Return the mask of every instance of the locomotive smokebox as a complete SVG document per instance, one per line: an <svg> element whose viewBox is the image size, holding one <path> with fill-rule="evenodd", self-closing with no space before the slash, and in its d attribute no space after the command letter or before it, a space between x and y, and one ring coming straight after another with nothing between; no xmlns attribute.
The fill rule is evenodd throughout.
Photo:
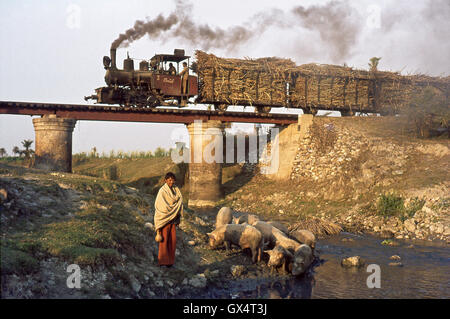
<svg viewBox="0 0 450 319"><path fill-rule="evenodd" d="M111 48L110 50L111 62L111 68L115 69L117 68L116 65L116 49Z"/></svg>

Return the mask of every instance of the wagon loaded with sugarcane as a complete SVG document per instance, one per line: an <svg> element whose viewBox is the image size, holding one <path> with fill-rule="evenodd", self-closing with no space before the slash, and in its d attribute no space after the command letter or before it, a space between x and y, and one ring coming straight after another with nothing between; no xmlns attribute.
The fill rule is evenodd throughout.
<svg viewBox="0 0 450 319"><path fill-rule="evenodd" d="M196 69L199 80L199 94L197 99L198 103L214 104L219 110L225 110L228 105L254 106L258 112L268 112L273 107L301 108L306 113L316 113L319 109L340 111L344 114L354 114L355 112L388 114L395 113L409 101L412 92L420 87L432 86L448 97L450 78L436 78L422 75L402 76L398 73L390 72L355 70L353 68L333 65L313 64L297 65L289 59L272 58L250 59L230 59L220 58L202 51L196 51L197 62Z"/></svg>
<svg viewBox="0 0 450 319"><path fill-rule="evenodd" d="M448 98L450 79L420 75L404 76L394 72L356 70L345 66L317 64L306 64L298 66L291 60L273 57L254 59L240 59L220 58L202 51L196 51L196 61L189 67L197 76L189 75L182 81L182 74L186 75L190 57L185 55L183 50L176 49L173 54L157 54L148 61L142 60L139 64L139 69L135 71L133 59L125 58L123 70L116 66L116 50L111 48L111 57L104 56L103 63L106 70L105 80L108 86L96 89L96 94L85 98L94 99L98 103L117 104L123 107L185 106L190 99L195 97L195 103L212 104L217 110L225 111L229 105L254 106L257 112L268 112L273 108L287 107L292 108L300 108L306 113L316 113L319 109L340 111L345 115L350 115L356 112L389 114L396 113L409 102L412 93L421 87L430 86ZM185 64L185 72L180 72L179 63ZM167 67L175 62L178 69Z"/></svg>

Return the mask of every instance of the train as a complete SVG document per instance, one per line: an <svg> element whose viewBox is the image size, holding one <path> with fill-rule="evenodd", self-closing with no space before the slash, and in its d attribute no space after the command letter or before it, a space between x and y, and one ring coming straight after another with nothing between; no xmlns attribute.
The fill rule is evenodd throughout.
<svg viewBox="0 0 450 319"><path fill-rule="evenodd" d="M85 97L85 100L94 100L98 103L129 107L150 108L158 106L172 106L183 107L193 103L214 105L216 111L225 111L230 105L253 106L258 113L269 113L273 107L301 108L304 113L316 114L319 109L326 110L340 111L342 115L353 115L357 112L366 113L394 114L410 100L412 94L418 87L431 86L448 97L449 85L448 78L442 79L423 76L402 76L397 73L379 71L375 72L356 70L347 67L310 64L296 67L290 60L286 68L276 72L269 65L284 65L283 61L272 58L255 60L256 68L235 68L229 61L240 61L236 59L223 59L197 50L197 61L191 63L191 57L186 55L184 49L175 49L173 54L157 54L148 60L141 60L137 70L134 66L134 60L128 56L123 62L123 69L118 69L116 61L116 49L111 48L109 56L103 56L103 65L106 71L105 78L106 86L95 89L95 94ZM182 81L180 68L182 63L195 75L189 74L187 81ZM219 67L210 61L211 56L216 63L221 61L229 67Z"/></svg>

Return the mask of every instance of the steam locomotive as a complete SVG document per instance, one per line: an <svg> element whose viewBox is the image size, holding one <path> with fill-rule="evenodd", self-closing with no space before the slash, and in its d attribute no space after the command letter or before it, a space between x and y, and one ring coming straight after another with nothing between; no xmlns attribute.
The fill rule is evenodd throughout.
<svg viewBox="0 0 450 319"><path fill-rule="evenodd" d="M134 70L134 60L127 56L123 63L123 69L118 69L116 62L116 49L111 49L110 52L111 57L103 56L103 65L106 70L105 81L108 86L97 88L94 95L84 97L86 101L90 99L94 100L98 103L107 104L112 104L129 107L153 107L161 105L164 106L185 106L189 98L196 96L198 93L198 82L196 76L188 75L187 83L183 83L180 74L180 63L186 62L189 68L189 62L190 56L186 56L184 50L180 49L175 49L173 54L158 54L152 57L149 62L144 60L139 63L139 70ZM176 64L176 69L169 70L169 64ZM185 89L183 85L187 86Z"/></svg>

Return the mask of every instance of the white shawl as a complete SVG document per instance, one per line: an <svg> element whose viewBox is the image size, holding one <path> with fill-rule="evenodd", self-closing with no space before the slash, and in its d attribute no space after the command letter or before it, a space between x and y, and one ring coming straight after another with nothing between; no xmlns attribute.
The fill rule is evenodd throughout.
<svg viewBox="0 0 450 319"><path fill-rule="evenodd" d="M169 223L173 221L177 224L179 223L180 217L183 213L182 196L180 191L178 187L173 185L172 189L175 191L175 195L169 187L166 182L159 190L155 202L155 210L154 221L155 229L157 230L162 228Z"/></svg>

